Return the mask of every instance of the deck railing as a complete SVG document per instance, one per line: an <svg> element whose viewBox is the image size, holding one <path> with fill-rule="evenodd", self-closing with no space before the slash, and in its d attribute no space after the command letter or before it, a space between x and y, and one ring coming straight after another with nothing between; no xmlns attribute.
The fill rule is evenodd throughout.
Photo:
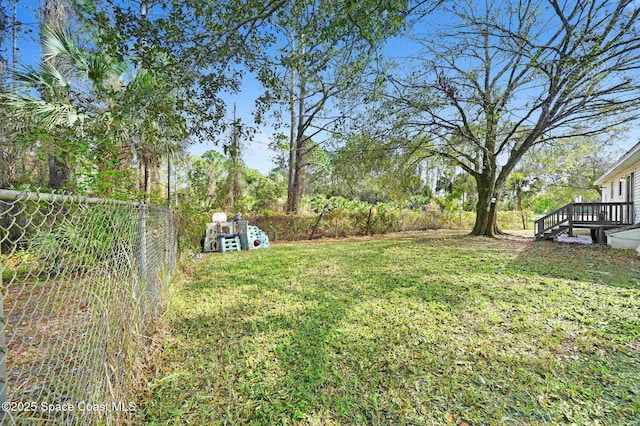
<svg viewBox="0 0 640 426"><path fill-rule="evenodd" d="M635 219L634 207L632 202L607 202L577 203L568 204L536 220L536 236L541 236L546 232L565 224L571 228L575 226L593 225L610 226L621 226L633 224Z"/></svg>
<svg viewBox="0 0 640 426"><path fill-rule="evenodd" d="M550 230L556 227L569 221L570 213L569 209L572 204L568 204L536 220L536 224L535 229L536 236L541 235Z"/></svg>

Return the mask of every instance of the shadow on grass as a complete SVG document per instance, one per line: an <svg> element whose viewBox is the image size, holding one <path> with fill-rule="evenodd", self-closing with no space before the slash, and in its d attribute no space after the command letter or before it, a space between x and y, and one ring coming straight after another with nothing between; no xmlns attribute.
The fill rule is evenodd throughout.
<svg viewBox="0 0 640 426"><path fill-rule="evenodd" d="M618 329L591 326L605 316L590 314L602 308L598 298L586 309L568 309L580 322L563 317L564 307L576 304L570 290L556 299L547 297L546 278L579 280L586 271L573 265L566 250L548 252L548 246L462 237L437 239L418 236L387 239L286 245L256 256L212 258L208 265L200 265L181 297L184 304L172 327L181 347L168 348L167 356L180 355L167 361L188 372L183 381L171 383L159 377L154 412L145 409L147 423L181 423L304 424L425 424L444 419L445 411L482 425L495 418L525 423L564 421L565 400L606 408L594 418L606 418L612 406L630 403L616 394L629 392L630 374L637 369L637 359L622 353L623 346L603 346L613 338L639 332L621 315L633 311L631 306L612 322ZM577 424L587 420L588 409L577 408ZM597 283L610 284L605 277L596 274ZM207 298L220 303L211 308ZM589 333L570 334L582 328ZM606 400L595 393L606 392ZM599 254L592 261L601 264Z"/></svg>
<svg viewBox="0 0 640 426"><path fill-rule="evenodd" d="M640 262L632 251L617 250L606 247L591 246L572 244L564 244L545 241L528 243L513 262L513 267L527 274L533 274L545 277L595 283L607 286L626 288L640 288Z"/></svg>

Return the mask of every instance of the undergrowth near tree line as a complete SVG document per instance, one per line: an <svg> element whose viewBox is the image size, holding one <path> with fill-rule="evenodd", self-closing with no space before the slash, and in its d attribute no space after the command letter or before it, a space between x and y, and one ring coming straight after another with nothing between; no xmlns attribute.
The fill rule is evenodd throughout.
<svg viewBox="0 0 640 426"><path fill-rule="evenodd" d="M353 202L354 206L348 205L324 211L308 212L297 215L271 212L254 213L242 216L251 224L257 226L267 233L271 241L291 241L322 238L341 238L353 236L376 235L397 232L434 230L438 229L461 230L471 229L475 221L475 213L464 211L444 211L428 207L417 209L402 208L388 204L371 205L361 202ZM181 247L197 247L214 210L203 210L195 206L182 203L177 210L177 218L181 235ZM525 228L533 235L533 224L534 214L529 211L498 211L498 224L502 229L521 230ZM227 212L227 217L232 217L233 213Z"/></svg>

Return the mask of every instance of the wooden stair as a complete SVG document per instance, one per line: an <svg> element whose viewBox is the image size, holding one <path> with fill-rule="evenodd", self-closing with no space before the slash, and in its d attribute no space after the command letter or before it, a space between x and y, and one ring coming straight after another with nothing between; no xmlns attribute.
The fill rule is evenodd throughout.
<svg viewBox="0 0 640 426"><path fill-rule="evenodd" d="M536 239L539 240L549 240L555 238L556 236L569 233L570 226L566 225L559 225L558 227L545 232L538 236L537 234Z"/></svg>
<svg viewBox="0 0 640 426"><path fill-rule="evenodd" d="M592 237L597 234L603 236L603 230L618 228L634 224L635 214L632 202L604 202L582 203L577 202L568 204L536 220L535 233L536 240L550 240L558 235L566 233L571 237L575 228L586 228L592 230Z"/></svg>

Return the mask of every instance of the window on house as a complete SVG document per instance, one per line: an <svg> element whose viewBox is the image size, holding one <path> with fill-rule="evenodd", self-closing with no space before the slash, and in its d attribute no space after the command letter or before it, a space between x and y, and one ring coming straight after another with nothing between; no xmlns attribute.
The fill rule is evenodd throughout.
<svg viewBox="0 0 640 426"><path fill-rule="evenodd" d="M611 182L610 185L610 198L613 199L614 195L614 182Z"/></svg>
<svg viewBox="0 0 640 426"><path fill-rule="evenodd" d="M621 179L619 182L619 189L618 193L620 197L621 196L623 195L623 182Z"/></svg>

